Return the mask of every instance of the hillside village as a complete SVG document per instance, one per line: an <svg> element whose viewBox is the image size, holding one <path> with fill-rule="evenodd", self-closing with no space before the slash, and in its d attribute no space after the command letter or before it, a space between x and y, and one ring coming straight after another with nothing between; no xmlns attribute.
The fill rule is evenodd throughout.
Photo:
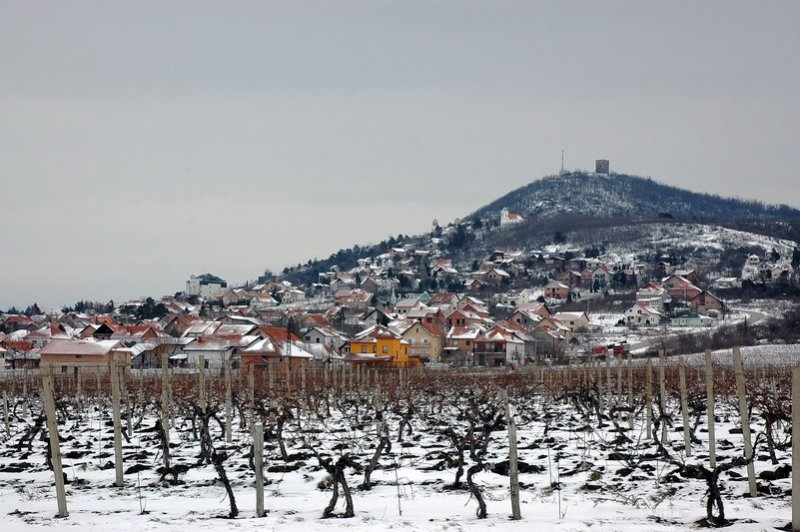
<svg viewBox="0 0 800 532"><path fill-rule="evenodd" d="M567 362L631 350L630 338L711 329L723 324L742 288L797 287L800 283L797 270L798 252L780 254L774 249L745 256L735 276L711 276L680 263L674 255L648 253L650 261L624 261L595 247L583 249L572 247L561 232L554 236L552 245L540 250L502 249L471 260L454 260L453 244L494 223L496 231L506 231L525 221L523 216L503 209L494 220L474 219L441 227L435 222L429 235L374 255L358 258L354 267L319 271L311 283L294 283L267 273L256 282L233 287L213 274L191 275L184 289L168 297L104 304L80 303L46 315L34 305L22 313L13 311L0 317L0 356L5 369L49 367L65 373L81 366L106 365L112 358L136 368L159 368L165 359L174 367L196 366L202 357L208 367L220 368L228 360L235 367L321 363L358 365L371 367L458 366L518 367L530 364ZM645 353L653 342L641 341L633 348Z"/></svg>

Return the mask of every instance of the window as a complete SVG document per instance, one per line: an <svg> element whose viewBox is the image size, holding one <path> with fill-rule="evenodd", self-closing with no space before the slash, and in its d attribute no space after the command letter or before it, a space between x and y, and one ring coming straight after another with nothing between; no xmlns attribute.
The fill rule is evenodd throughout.
<svg viewBox="0 0 800 532"><path fill-rule="evenodd" d="M361 345L361 353L367 353L367 346L365 345Z"/></svg>
<svg viewBox="0 0 800 532"><path fill-rule="evenodd" d="M383 345L382 348L382 352L384 353L388 353L389 349L388 345Z"/></svg>

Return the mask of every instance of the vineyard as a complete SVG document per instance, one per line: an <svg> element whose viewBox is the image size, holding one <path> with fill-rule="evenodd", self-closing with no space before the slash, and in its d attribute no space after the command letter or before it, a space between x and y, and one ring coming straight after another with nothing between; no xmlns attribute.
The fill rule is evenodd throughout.
<svg viewBox="0 0 800 532"><path fill-rule="evenodd" d="M0 526L5 530L80 526L82 531L112 528L169 529L184 525L215 529L242 528L320 528L434 530L473 528L568 530L681 530L696 527L728 526L728 530L768 530L785 527L791 520L791 470L792 368L787 357L760 356L752 349L739 358L739 350L689 357L621 358L563 367L537 367L514 372L413 369L393 371L321 365L286 369L271 366L253 370L134 371L117 366L44 376L32 371L6 375L0 383L4 404L0 438Z"/></svg>

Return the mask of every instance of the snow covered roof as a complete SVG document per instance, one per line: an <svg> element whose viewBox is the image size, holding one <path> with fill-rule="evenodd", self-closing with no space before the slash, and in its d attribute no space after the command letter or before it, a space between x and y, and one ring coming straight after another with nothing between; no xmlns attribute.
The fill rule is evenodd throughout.
<svg viewBox="0 0 800 532"><path fill-rule="evenodd" d="M46 355L74 355L101 356L106 354L121 344L115 340L103 340L99 341L89 340L72 340L54 339L41 349L41 354Z"/></svg>

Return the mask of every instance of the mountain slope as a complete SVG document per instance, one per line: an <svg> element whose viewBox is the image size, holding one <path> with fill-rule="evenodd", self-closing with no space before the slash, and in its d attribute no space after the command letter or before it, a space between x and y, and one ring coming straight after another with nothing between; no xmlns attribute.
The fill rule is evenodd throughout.
<svg viewBox="0 0 800 532"><path fill-rule="evenodd" d="M482 218L496 218L503 207L529 218L536 218L567 214L601 217L624 216L663 216L700 221L733 221L757 218L768 219L800 217L800 210L784 205L766 205L761 202L722 197L715 195L697 193L656 182L651 179L622 174L605 175L583 172L575 172L554 176L545 177L509 193L476 211L473 215Z"/></svg>

